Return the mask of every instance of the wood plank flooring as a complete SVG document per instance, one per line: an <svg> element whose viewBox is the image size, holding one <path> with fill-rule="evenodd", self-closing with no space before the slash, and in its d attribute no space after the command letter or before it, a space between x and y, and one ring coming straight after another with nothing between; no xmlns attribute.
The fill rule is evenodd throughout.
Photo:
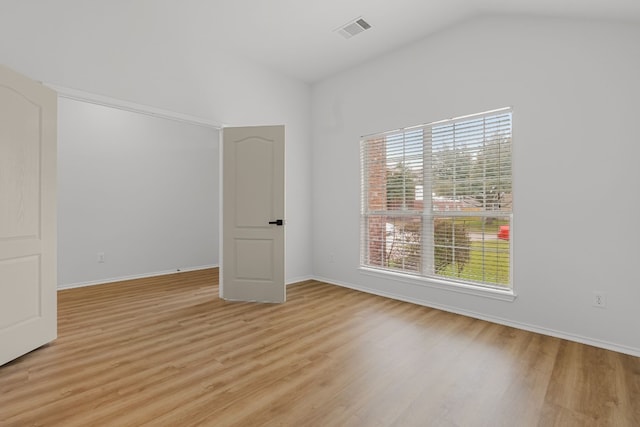
<svg viewBox="0 0 640 427"><path fill-rule="evenodd" d="M59 339L50 344L0 368L0 426L467 426L640 426L640 359L634 357L317 282L308 281L288 287L288 302L280 305L223 302L218 298L217 269L68 290L59 292Z"/></svg>

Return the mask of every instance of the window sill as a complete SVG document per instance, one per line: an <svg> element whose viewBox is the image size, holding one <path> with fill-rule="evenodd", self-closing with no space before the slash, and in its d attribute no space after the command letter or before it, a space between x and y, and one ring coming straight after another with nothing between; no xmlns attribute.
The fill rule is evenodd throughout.
<svg viewBox="0 0 640 427"><path fill-rule="evenodd" d="M454 292L510 302L513 302L517 296L512 289L500 289L470 285L431 278L419 277L401 273L381 270L365 267L360 267L359 270L364 274L375 277L389 279L391 278L398 281L415 286L428 287L446 291Z"/></svg>

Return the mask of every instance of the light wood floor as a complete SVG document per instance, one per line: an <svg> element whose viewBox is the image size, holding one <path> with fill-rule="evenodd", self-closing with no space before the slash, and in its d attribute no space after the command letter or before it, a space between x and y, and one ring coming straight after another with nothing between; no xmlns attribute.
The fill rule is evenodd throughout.
<svg viewBox="0 0 640 427"><path fill-rule="evenodd" d="M273 305L224 302L217 298L217 270L206 270L59 292L59 338L52 343L0 368L0 426L229 426L640 426L640 359L600 349L312 281L289 286L287 304Z"/></svg>

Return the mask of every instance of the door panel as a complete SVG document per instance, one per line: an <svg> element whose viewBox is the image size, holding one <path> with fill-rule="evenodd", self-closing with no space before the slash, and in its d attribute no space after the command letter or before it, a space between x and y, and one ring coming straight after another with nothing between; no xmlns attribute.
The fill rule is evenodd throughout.
<svg viewBox="0 0 640 427"><path fill-rule="evenodd" d="M0 330L4 330L22 323L36 319L40 313L39 304L39 279L40 261L39 256L28 256L0 261L0 277L6 278L11 277L22 285L16 287L13 282L7 281L3 281L0 285L0 300L9 300L13 303L4 307L0 314Z"/></svg>
<svg viewBox="0 0 640 427"><path fill-rule="evenodd" d="M256 137L239 141L235 145L236 187L235 191L236 197L236 226L243 227L265 227L264 219L271 216L274 208L273 201L274 184L271 170L273 166L273 142Z"/></svg>
<svg viewBox="0 0 640 427"><path fill-rule="evenodd" d="M263 127L227 128L223 129L223 202L222 261L220 294L222 298L232 300L271 302L284 302L286 298L284 280L284 225L268 224L284 217L284 126L265 126Z"/></svg>
<svg viewBox="0 0 640 427"><path fill-rule="evenodd" d="M53 91L0 65L0 365L55 339L57 323L56 314L56 218L55 214L56 162L56 112L57 96Z"/></svg>
<svg viewBox="0 0 640 427"><path fill-rule="evenodd" d="M247 239L235 239L236 251L236 279L273 281L273 265L274 244L273 240Z"/></svg>
<svg viewBox="0 0 640 427"><path fill-rule="evenodd" d="M38 124L40 120L40 114L39 107L11 88L0 86L0 96L2 100L0 112L3 125L0 129L0 136L2 140L0 147L0 179L3 184L0 196L0 239L23 238L39 238L39 229L38 225L39 215L38 203L40 195L38 186L39 182L39 165L40 143Z"/></svg>

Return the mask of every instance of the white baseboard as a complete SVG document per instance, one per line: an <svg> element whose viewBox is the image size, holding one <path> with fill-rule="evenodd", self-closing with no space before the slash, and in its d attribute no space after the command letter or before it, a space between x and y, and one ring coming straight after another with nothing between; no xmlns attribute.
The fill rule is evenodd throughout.
<svg viewBox="0 0 640 427"><path fill-rule="evenodd" d="M303 276L287 280L286 285L287 286L301 282L314 279L314 276L308 275L310 276Z"/></svg>
<svg viewBox="0 0 640 427"><path fill-rule="evenodd" d="M174 274L182 272L195 271L219 267L217 264L215 265L210 265L182 268L141 274L103 279L92 281L58 285L57 290L63 290L84 287L130 280L153 277Z"/></svg>
<svg viewBox="0 0 640 427"><path fill-rule="evenodd" d="M640 349L617 344L551 329L514 321L494 316L487 315L471 311L440 304L436 304L431 302L385 292L353 284L336 282L323 277L315 276L313 279L334 285L372 294L441 310L515 328L584 344L634 356L640 358Z"/></svg>
<svg viewBox="0 0 640 427"><path fill-rule="evenodd" d="M89 286L111 283L122 281L139 279L172 274L182 272L195 271L212 268L219 268L219 265L215 264L216 265L209 265L194 267L182 268L174 270L170 270L134 275L103 279L94 281L82 282L70 284L58 285L58 290L70 289ZM286 285L290 285L305 281L314 279L314 277L309 275L310 276L303 276L287 280Z"/></svg>

